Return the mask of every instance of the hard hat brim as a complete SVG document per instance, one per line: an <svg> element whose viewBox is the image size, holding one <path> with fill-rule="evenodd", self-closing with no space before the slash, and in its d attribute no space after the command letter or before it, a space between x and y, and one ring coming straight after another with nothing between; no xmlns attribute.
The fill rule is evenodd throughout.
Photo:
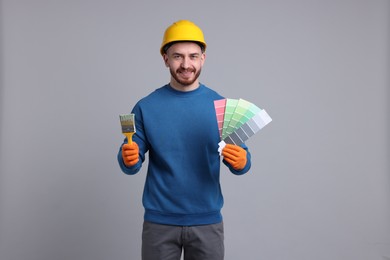
<svg viewBox="0 0 390 260"><path fill-rule="evenodd" d="M205 52L207 46L204 42L189 40L177 40L179 41L175 41L169 42L164 45L160 48L160 51L161 55L166 54L167 50L173 45L177 43L184 42L190 42L195 43L199 45L202 51L202 53Z"/></svg>

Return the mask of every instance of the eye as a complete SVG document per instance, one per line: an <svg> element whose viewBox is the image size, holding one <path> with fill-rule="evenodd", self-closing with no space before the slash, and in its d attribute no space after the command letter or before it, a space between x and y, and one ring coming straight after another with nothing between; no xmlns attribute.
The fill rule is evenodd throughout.
<svg viewBox="0 0 390 260"><path fill-rule="evenodd" d="M193 54L189 57L193 60L195 60L199 58L199 55L197 54Z"/></svg>
<svg viewBox="0 0 390 260"><path fill-rule="evenodd" d="M182 57L178 54L173 54L172 58L173 56L173 59L177 60L181 58Z"/></svg>

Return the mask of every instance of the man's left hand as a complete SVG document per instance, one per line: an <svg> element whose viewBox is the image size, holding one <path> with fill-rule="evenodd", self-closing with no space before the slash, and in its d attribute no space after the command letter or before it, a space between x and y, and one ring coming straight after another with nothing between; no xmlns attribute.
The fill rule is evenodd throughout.
<svg viewBox="0 0 390 260"><path fill-rule="evenodd" d="M246 150L239 146L231 144L226 144L222 151L222 155L224 156L224 160L230 164L235 170L242 170L245 166L247 162L247 154Z"/></svg>

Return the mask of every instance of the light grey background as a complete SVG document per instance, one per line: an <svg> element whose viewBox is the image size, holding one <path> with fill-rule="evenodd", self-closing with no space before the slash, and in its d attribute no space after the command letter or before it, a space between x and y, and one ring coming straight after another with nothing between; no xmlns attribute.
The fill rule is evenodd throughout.
<svg viewBox="0 0 390 260"><path fill-rule="evenodd" d="M136 176L125 176L117 166L116 155L123 138L120 129L118 114L127 113L138 99L169 81L169 76L158 51L164 29L177 19L191 19L203 29L209 47L201 81L228 98L244 98L267 110L274 121L247 142L253 157L253 168L248 175L237 177L222 169L222 184L225 197L226 259L325 260L390 260L389 91L390 2L386 0L211 1L47 0L2 0L0 7L1 108L0 121L0 260L74 260L140 259L140 238L143 213L141 199L146 167Z"/></svg>

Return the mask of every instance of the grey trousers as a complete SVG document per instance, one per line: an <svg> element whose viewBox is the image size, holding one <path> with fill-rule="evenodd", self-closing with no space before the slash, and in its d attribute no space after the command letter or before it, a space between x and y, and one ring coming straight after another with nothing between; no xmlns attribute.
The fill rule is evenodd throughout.
<svg viewBox="0 0 390 260"><path fill-rule="evenodd" d="M224 260L224 230L222 222L216 224L197 226L177 226L163 225L147 222L145 221L143 225L142 240L142 260L180 260L182 252L184 253L184 260Z"/></svg>

